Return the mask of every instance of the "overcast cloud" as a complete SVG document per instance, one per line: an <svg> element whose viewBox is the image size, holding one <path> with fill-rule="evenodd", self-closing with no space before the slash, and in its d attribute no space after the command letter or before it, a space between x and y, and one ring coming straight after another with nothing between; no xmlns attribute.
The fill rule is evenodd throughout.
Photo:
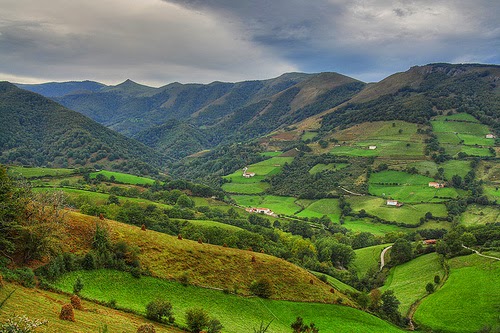
<svg viewBox="0 0 500 333"><path fill-rule="evenodd" d="M0 0L0 79L21 82L39 82L89 79L111 84L120 82L128 78L146 84L160 86L174 81L189 82L234 81L269 78L291 71L315 72L334 71L366 81L377 81L392 73L431 62L464 62L499 63L500 37L500 0L301 0L120 0Z"/></svg>

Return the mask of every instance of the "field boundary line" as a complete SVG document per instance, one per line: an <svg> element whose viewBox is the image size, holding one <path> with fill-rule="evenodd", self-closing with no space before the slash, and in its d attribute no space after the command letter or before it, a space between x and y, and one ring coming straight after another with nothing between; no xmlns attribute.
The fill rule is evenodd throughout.
<svg viewBox="0 0 500 333"><path fill-rule="evenodd" d="M260 298L258 298L260 302L271 315L272 313L272 315L278 322L282 323L278 317L268 308Z"/></svg>

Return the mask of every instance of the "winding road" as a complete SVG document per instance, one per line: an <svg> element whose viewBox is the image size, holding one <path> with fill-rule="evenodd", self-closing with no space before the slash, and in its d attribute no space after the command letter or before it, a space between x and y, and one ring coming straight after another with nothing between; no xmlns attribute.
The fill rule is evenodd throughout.
<svg viewBox="0 0 500 333"><path fill-rule="evenodd" d="M491 259L498 260L500 261L500 258L495 257L491 256L484 255L479 252L478 251L471 248L467 247L464 245L461 246L464 248L470 250L474 252L478 255L483 257Z"/></svg>
<svg viewBox="0 0 500 333"><path fill-rule="evenodd" d="M385 264L385 254L391 247L392 249L392 245L389 246L383 249L382 253L381 251L380 260L380 271L382 270Z"/></svg>

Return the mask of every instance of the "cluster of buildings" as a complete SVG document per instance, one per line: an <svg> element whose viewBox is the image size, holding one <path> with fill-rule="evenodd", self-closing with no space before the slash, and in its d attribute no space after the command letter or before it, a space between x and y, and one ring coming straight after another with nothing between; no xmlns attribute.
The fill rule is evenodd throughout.
<svg viewBox="0 0 500 333"><path fill-rule="evenodd" d="M267 208L259 208L249 207L251 208L246 208L245 210L250 213L257 213L264 214L270 216L277 217L277 214L276 214L271 210Z"/></svg>
<svg viewBox="0 0 500 333"><path fill-rule="evenodd" d="M255 173L251 172L247 172L248 168L246 167L244 168L243 169L243 177L248 178L254 177L255 175Z"/></svg>

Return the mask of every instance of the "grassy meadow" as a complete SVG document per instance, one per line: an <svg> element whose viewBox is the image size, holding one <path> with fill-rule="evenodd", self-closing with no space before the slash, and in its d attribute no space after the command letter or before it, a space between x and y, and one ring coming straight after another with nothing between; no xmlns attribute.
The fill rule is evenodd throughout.
<svg viewBox="0 0 500 333"><path fill-rule="evenodd" d="M262 196L240 195L233 195L232 197L238 205L246 207L259 207L268 208L277 214L293 215L302 209L302 207L295 203L296 198L290 197L286 197L270 195Z"/></svg>
<svg viewBox="0 0 500 333"><path fill-rule="evenodd" d="M76 171L75 169L59 168L52 168L34 167L30 167L10 166L8 170L10 174L15 175L19 175L26 178L33 178L44 177L48 176L53 177L68 176L75 173Z"/></svg>
<svg viewBox="0 0 500 333"><path fill-rule="evenodd" d="M448 280L439 290L425 298L416 311L414 318L416 323L429 327L437 331L468 333L477 332L482 328L488 325L500 327L498 307L500 303L500 262L473 254L466 256L449 259L450 273Z"/></svg>
<svg viewBox="0 0 500 333"><path fill-rule="evenodd" d="M335 163L325 164L319 163L321 164L317 164L309 170L310 175L311 174L315 174L326 170L331 171L337 171L342 169L348 166L348 164L346 163Z"/></svg>
<svg viewBox="0 0 500 333"><path fill-rule="evenodd" d="M353 210L359 212L362 208L368 213L388 221L396 221L415 225L419 223L421 217L424 217L427 212L431 212L435 216L440 217L448 215L445 204L434 203L414 204L406 204L401 207L392 207L386 205L386 200L377 197L369 196L361 196L359 197L351 197L347 200L351 205Z"/></svg>
<svg viewBox="0 0 500 333"><path fill-rule="evenodd" d="M489 223L500 222L500 209L491 206L469 205L466 211L461 215L460 219L460 223L466 226L471 226L484 224Z"/></svg>
<svg viewBox="0 0 500 333"><path fill-rule="evenodd" d="M14 294L6 302L0 312L0 322L3 322L13 315L26 315L31 318L36 319L43 319L49 322L45 325L40 327L35 331L42 333L66 333L70 332L89 333L95 333L102 329L103 325L107 325L109 332L136 333L139 326L146 323L152 323L141 316L116 310L83 300L82 303L84 310L75 310L75 322L60 320L59 315L62 306L70 302L69 296L50 292L44 290L27 288L8 283L4 288L0 288L0 299L3 300L11 291L15 290ZM179 329L156 323L154 325L157 333L181 333Z"/></svg>
<svg viewBox="0 0 500 333"><path fill-rule="evenodd" d="M128 184L137 185L149 185L154 184L155 180L149 178L137 176L119 172L108 171L106 170L102 170L98 172L89 173L91 178L96 178L100 174L104 176L108 179L114 177L117 182Z"/></svg>
<svg viewBox="0 0 500 333"><path fill-rule="evenodd" d="M383 292L386 290L393 290L395 295L401 303L399 309L402 315L406 315L413 303L426 295L426 285L430 282L434 283L434 276L439 275L442 279L444 276L444 271L439 261L437 253L430 253L416 258L404 264L393 267L390 272L383 287L379 289Z"/></svg>
<svg viewBox="0 0 500 333"><path fill-rule="evenodd" d="M144 313L146 304L153 299L161 297L171 301L177 324L185 325L184 313L188 308L201 307L207 309L211 316L218 318L224 326L223 332L245 332L258 327L261 321L267 322L274 320L268 332L290 332L290 324L298 316L303 317L306 322L313 322L324 332L388 332L400 332L400 330L377 318L361 311L349 307L329 304L289 302L237 296L220 291L190 286L184 286L178 283L150 277L133 278L130 274L109 270L100 270L96 271L80 271L67 274L57 282L57 287L70 292L75 280L79 275L85 284L81 294L86 297L103 301L115 300L118 306L134 310L140 313ZM234 309L238 309L238 315L234 314Z"/></svg>
<svg viewBox="0 0 500 333"><path fill-rule="evenodd" d="M369 247L359 249L355 250L356 256L353 263L352 262L352 267L358 272L358 276L361 277L365 275L370 269L378 270L380 265L380 255L383 249L392 244L380 244L382 245L377 245Z"/></svg>
<svg viewBox="0 0 500 333"><path fill-rule="evenodd" d="M296 215L300 217L316 217L320 218L324 215L328 216L333 222L338 222L340 218L341 212L338 203L338 199L332 199L326 198L328 199L321 199L313 202L309 205L306 208Z"/></svg>

